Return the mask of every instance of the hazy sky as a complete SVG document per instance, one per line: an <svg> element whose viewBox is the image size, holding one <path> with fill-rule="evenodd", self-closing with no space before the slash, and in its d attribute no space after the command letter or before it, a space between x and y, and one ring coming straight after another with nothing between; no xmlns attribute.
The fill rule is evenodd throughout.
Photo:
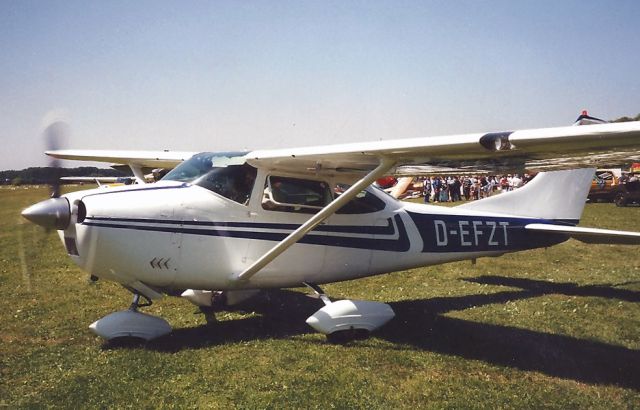
<svg viewBox="0 0 640 410"><path fill-rule="evenodd" d="M608 119L640 113L640 1L627 1L375 1L179 1L52 1L2 0L0 10L0 170L46 164L41 130L46 117L63 116L73 127L67 148L124 149L224 150L298 146L511 129L569 125L585 107L591 114Z"/></svg>

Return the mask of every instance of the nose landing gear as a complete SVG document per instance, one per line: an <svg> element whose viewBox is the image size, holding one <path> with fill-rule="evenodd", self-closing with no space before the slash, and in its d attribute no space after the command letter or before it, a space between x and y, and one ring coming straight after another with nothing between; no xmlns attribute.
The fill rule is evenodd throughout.
<svg viewBox="0 0 640 410"><path fill-rule="evenodd" d="M172 329L168 322L161 318L147 314L139 312L138 308L152 305L151 300L138 293L134 293L133 301L129 309L125 311L114 312L92 323L89 327L95 334L108 340L110 340L121 337L130 337L143 339L148 341L170 333ZM148 301L140 304L141 295Z"/></svg>

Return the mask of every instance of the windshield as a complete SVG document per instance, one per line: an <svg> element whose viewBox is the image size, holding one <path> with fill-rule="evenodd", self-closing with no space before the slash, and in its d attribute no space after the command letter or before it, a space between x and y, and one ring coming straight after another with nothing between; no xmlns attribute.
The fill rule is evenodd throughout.
<svg viewBox="0 0 640 410"><path fill-rule="evenodd" d="M167 180L185 182L192 182L196 179L206 174L214 168L225 167L229 165L240 165L245 162L243 158L248 152L204 152L195 155L188 160L179 165L161 179L167 181Z"/></svg>
<svg viewBox="0 0 640 410"><path fill-rule="evenodd" d="M242 165L230 165L227 167L215 167L210 171L193 182L194 184L210 190L228 199L244 205L248 204L257 174L257 169L247 164Z"/></svg>

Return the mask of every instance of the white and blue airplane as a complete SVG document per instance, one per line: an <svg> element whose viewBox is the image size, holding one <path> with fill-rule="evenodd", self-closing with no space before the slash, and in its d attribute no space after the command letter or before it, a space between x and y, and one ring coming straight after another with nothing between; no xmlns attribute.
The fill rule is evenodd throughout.
<svg viewBox="0 0 640 410"><path fill-rule="evenodd" d="M57 230L70 258L91 276L119 283L135 295L130 309L108 315L89 326L95 333L107 339L129 336L150 340L172 331L166 320L137 311L142 297L150 302L177 290L196 305L211 306L215 299L235 303L262 289L310 286L326 305L306 320L308 324L331 339L374 330L395 316L389 304L352 300L330 301L318 285L419 267L490 256L555 245L572 238L589 243L640 244L640 233L577 227L596 166L606 162L636 160L640 149L640 122L626 122L411 139L329 146L243 152L179 152L58 150L45 152L54 158L129 164L139 184L74 192L48 199L23 210L22 215L34 223ZM393 173L399 166L423 164L433 172L542 170L530 183L516 190L451 208L399 201L372 185L377 178ZM142 171L145 167L172 169L161 181L147 185Z"/></svg>

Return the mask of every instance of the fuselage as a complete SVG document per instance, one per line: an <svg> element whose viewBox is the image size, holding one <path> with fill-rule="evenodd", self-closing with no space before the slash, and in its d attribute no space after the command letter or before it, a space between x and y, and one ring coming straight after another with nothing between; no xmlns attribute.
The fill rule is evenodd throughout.
<svg viewBox="0 0 640 410"><path fill-rule="evenodd" d="M81 191L65 195L72 205L72 224L60 234L71 257L79 266L93 275L134 287L137 282L156 289L207 289L214 290L237 289L239 285L230 280L233 275L242 271L308 219L316 210L316 202L332 198L312 198L314 189L327 189L328 195L339 195L341 185L339 179L308 178L304 180L283 174L274 175L265 170L257 170L245 199L225 193L220 187L175 181L161 181L155 184ZM274 288L298 286L303 282L319 284L347 280L405 269L547 246L561 242L567 238L526 232L524 226L531 223L553 223L549 220L519 217L398 201L375 187L371 187L308 234L241 286L247 288ZM286 202L276 189L288 184ZM297 203L301 195L307 198Z"/></svg>

